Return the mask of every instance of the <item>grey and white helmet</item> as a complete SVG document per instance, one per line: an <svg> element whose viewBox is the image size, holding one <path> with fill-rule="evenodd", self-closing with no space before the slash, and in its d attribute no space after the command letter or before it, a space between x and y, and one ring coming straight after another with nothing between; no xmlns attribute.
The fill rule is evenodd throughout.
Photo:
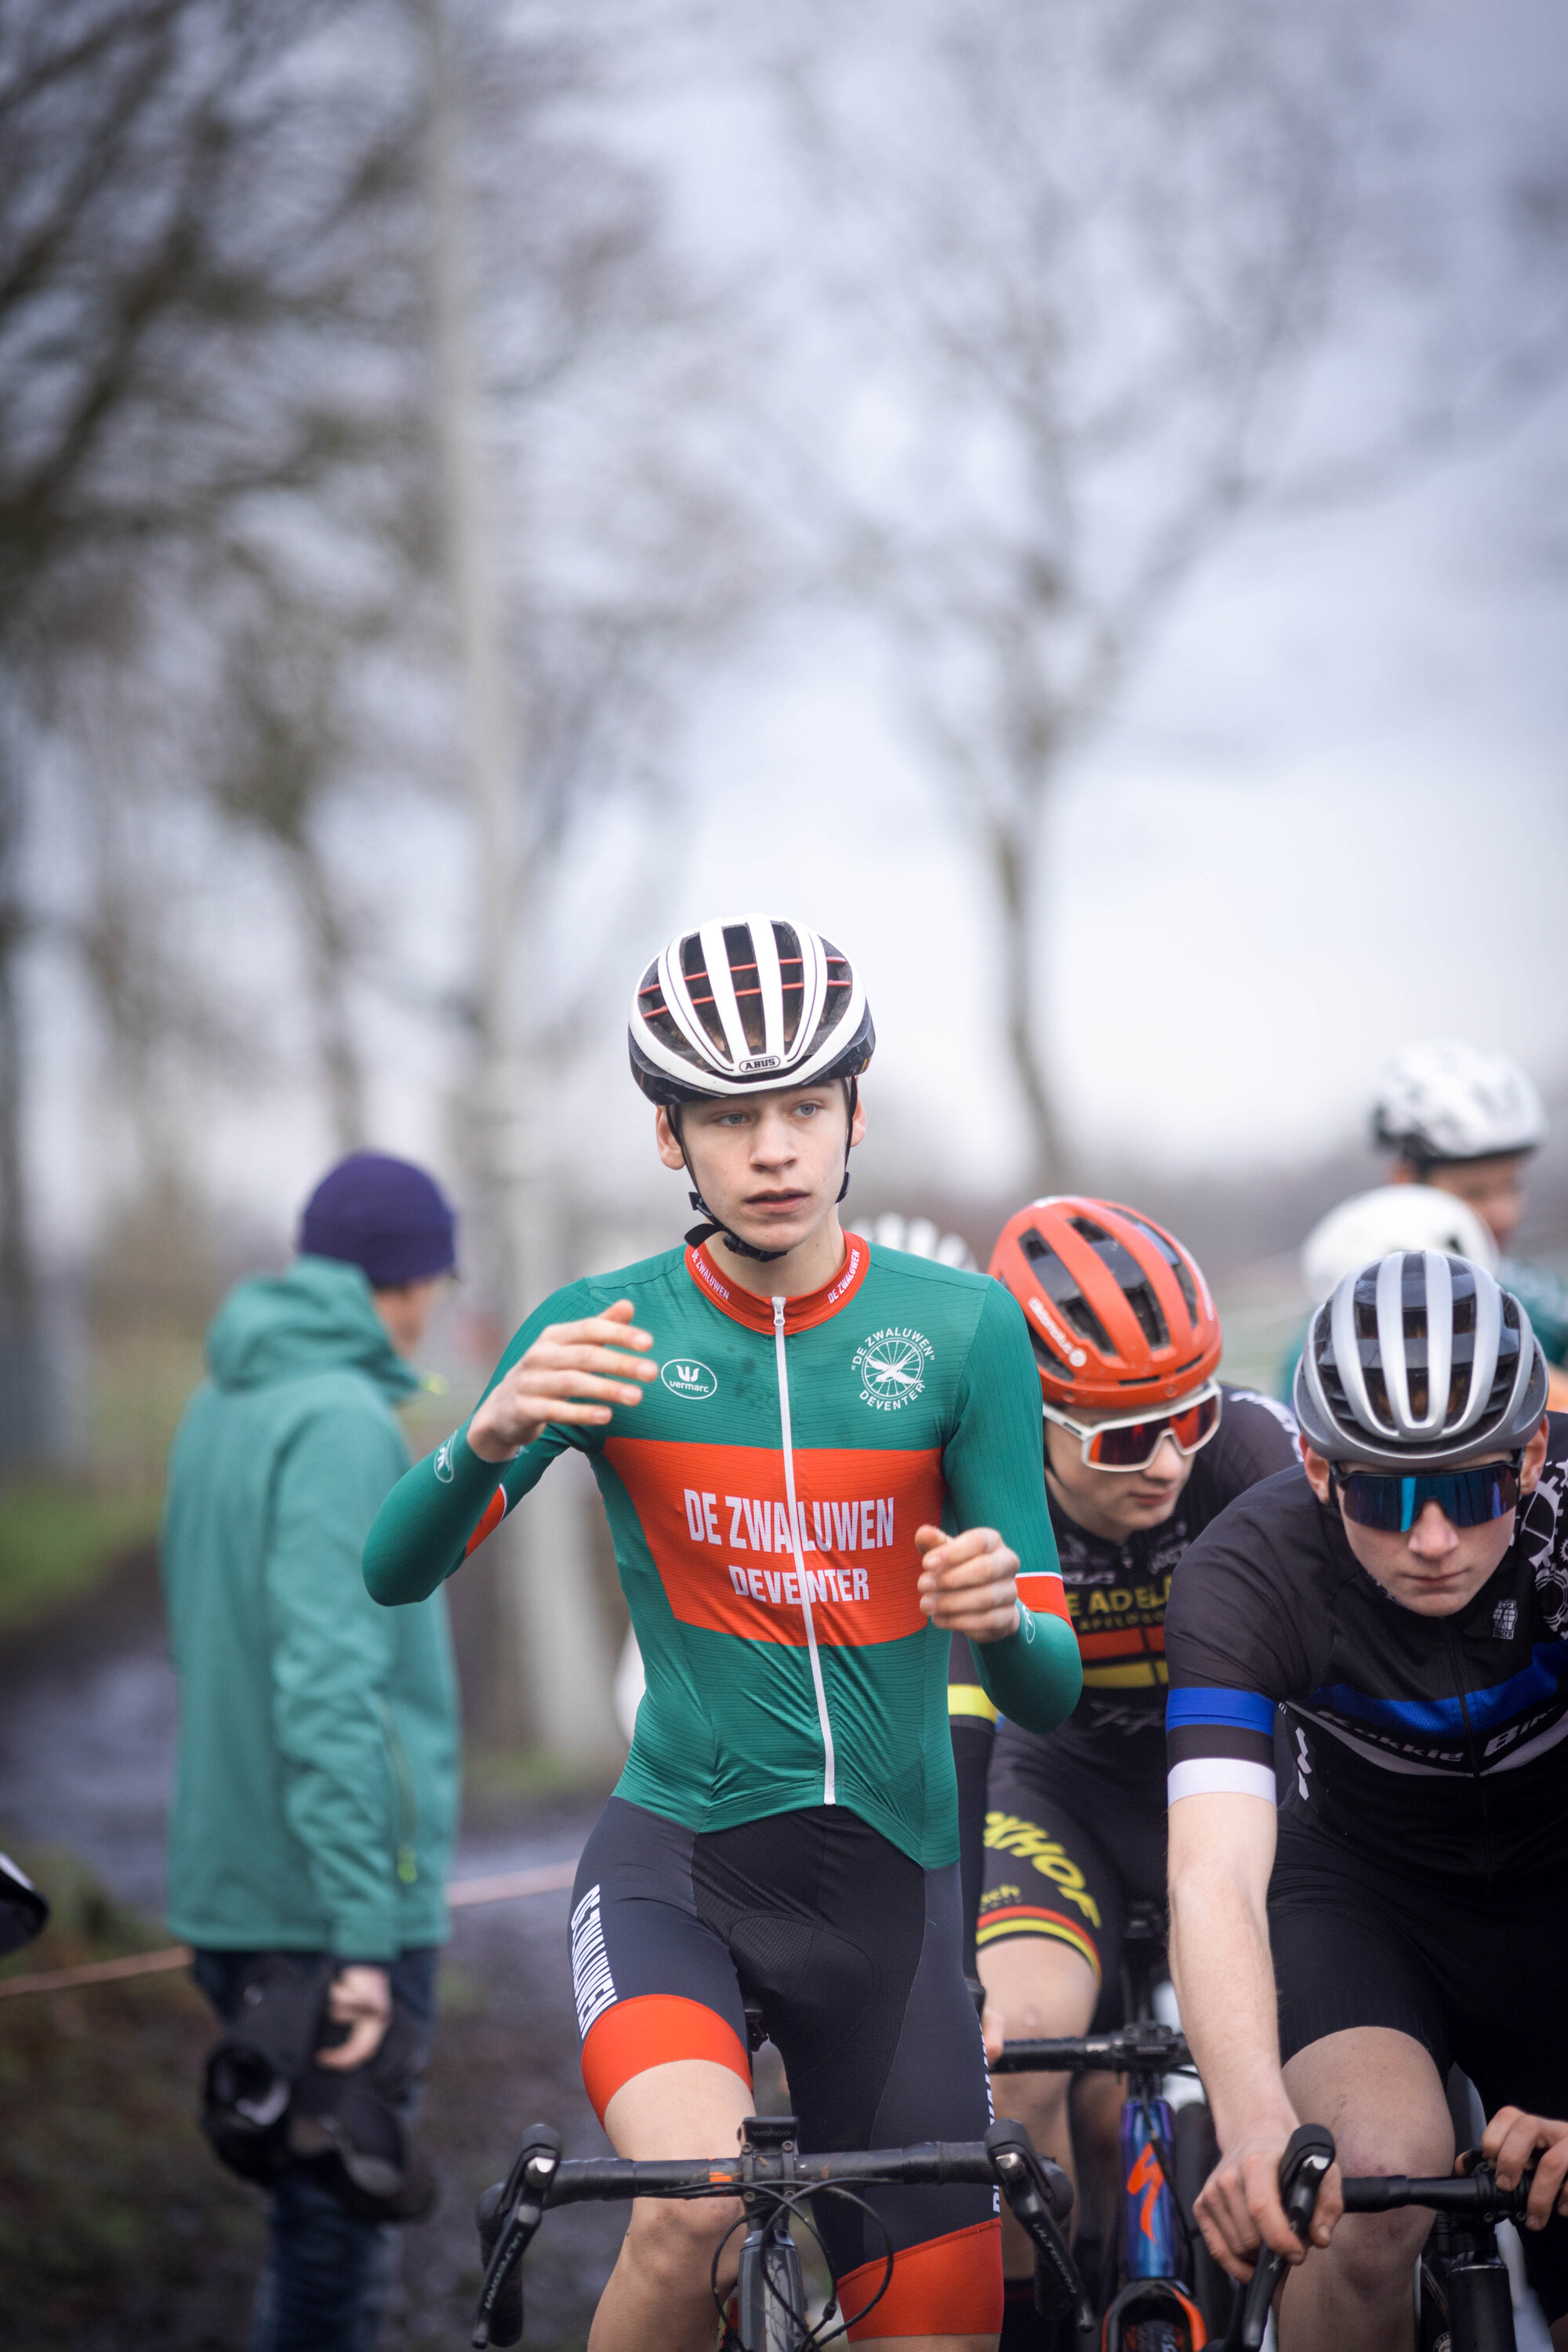
<svg viewBox="0 0 1568 2352"><path fill-rule="evenodd" d="M1453 1468L1523 1447L1539 1424L1546 1406L1548 1374L1543 1356L1521 1302L1478 1264L1431 1250L1394 1252L1345 1276L1312 1318L1294 1384L1293 1405L1302 1435L1315 1452L1335 1463L1388 1471Z"/></svg>
<svg viewBox="0 0 1568 2352"><path fill-rule="evenodd" d="M656 1102L668 1105L858 1077L870 1062L876 1036L862 983L847 958L829 941L802 924L760 913L708 921L678 936L646 970L631 1002L628 1041L633 1074L643 1091Z"/></svg>
<svg viewBox="0 0 1568 2352"><path fill-rule="evenodd" d="M1458 1041L1422 1043L1406 1048L1383 1073L1372 1112L1374 1141L1398 1150L1417 1167L1534 1150L1545 1139L1549 1126L1541 1096L1528 1075L1507 1055Z"/></svg>

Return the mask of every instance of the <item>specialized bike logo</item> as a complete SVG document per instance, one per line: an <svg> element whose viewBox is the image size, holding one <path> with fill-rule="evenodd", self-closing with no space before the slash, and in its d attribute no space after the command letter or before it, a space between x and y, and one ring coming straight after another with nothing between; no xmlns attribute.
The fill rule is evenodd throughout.
<svg viewBox="0 0 1568 2352"><path fill-rule="evenodd" d="M697 1360L686 1358L672 1360L664 1365L660 1373L661 1383L676 1395L700 1400L714 1395L718 1385L715 1374L706 1364Z"/></svg>
<svg viewBox="0 0 1568 2352"><path fill-rule="evenodd" d="M909 1327L886 1327L868 1336L853 1357L852 1369L859 1380L861 1402L878 1411L899 1410L923 1391L925 1370L932 1353L931 1345L923 1334Z"/></svg>

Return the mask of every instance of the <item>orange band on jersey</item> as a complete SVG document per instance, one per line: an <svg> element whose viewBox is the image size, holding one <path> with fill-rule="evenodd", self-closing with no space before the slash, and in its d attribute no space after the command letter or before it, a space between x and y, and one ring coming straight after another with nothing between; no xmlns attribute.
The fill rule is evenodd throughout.
<svg viewBox="0 0 1568 2352"><path fill-rule="evenodd" d="M1015 1906L982 1912L976 1932L976 1949L983 1948L992 1942L1028 1934L1044 1936L1064 1943L1079 1952L1092 1969L1098 1983L1102 1974L1097 1948L1086 1930L1064 1916L1035 1906Z"/></svg>
<svg viewBox="0 0 1568 2352"><path fill-rule="evenodd" d="M921 1563L913 1540L917 1527L940 1524L945 1492L939 1449L795 1450L796 1517L792 1528L779 1450L615 1437L606 1440L603 1454L627 1490L677 1621L755 1641L805 1645L800 1571L804 1570L817 1643L855 1646L889 1642L921 1632L927 1624L916 1591Z"/></svg>
<svg viewBox="0 0 1568 2352"><path fill-rule="evenodd" d="M471 1534L465 1548L465 1559L472 1555L500 1523L506 1513L507 1500L504 1486L498 1486L481 1519Z"/></svg>
<svg viewBox="0 0 1568 2352"><path fill-rule="evenodd" d="M991 2336L1000 2331L1004 2314L1000 2219L994 2218L896 2252L889 2287L860 2323L848 2326L850 2341L911 2336ZM840 2311L848 2315L863 2308L879 2291L887 2267L884 2257L859 2265L835 2282Z"/></svg>
<svg viewBox="0 0 1568 2352"><path fill-rule="evenodd" d="M1033 1612L1055 1616L1070 1624L1071 1619L1062 1580L1059 1573L1021 1573L1016 1578L1019 1601Z"/></svg>
<svg viewBox="0 0 1568 2352"><path fill-rule="evenodd" d="M1112 1633L1079 1634L1080 1653L1086 1661L1140 1655L1150 1654L1163 1654L1165 1644L1163 1624Z"/></svg>
<svg viewBox="0 0 1568 2352"><path fill-rule="evenodd" d="M635 1997L613 2004L592 2025L584 2044L581 2063L585 2089L601 2124L611 2099L622 2085L650 2067L687 2060L704 2060L729 2068L751 2089L752 2074L747 2049L726 2021L704 2004L683 1997L658 1994Z"/></svg>

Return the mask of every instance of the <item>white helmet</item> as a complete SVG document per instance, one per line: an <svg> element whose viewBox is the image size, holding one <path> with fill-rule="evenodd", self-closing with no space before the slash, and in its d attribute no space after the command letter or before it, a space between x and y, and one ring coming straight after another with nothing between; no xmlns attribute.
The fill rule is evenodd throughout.
<svg viewBox="0 0 1568 2352"><path fill-rule="evenodd" d="M1374 1100L1373 1118L1374 1141L1397 1150L1415 1165L1468 1160L1533 1150L1545 1139L1548 1123L1539 1091L1522 1069L1504 1055L1457 1042L1436 1042L1408 1046L1384 1071Z"/></svg>
<svg viewBox="0 0 1568 2352"><path fill-rule="evenodd" d="M1295 1377L1292 1402L1300 1433L1311 1448L1331 1463L1401 1473L1456 1468L1525 1446L1546 1410L1549 1371L1521 1301L1475 1264L1434 1252L1396 1252L1348 1273L1313 1315Z"/></svg>
<svg viewBox="0 0 1568 2352"><path fill-rule="evenodd" d="M664 1105L858 1077L870 1061L876 1036L862 985L847 958L826 940L800 924L754 913L706 922L678 936L647 969L631 1003L628 1041L633 1074L645 1095Z"/></svg>
<svg viewBox="0 0 1568 2352"><path fill-rule="evenodd" d="M1310 1232L1301 1248L1300 1263L1305 1287L1314 1301L1324 1300L1348 1273L1393 1251L1430 1250L1470 1260L1496 1276L1500 1256L1489 1229L1468 1203L1437 1188L1414 1184L1393 1184L1358 1194L1330 1212Z"/></svg>
<svg viewBox="0 0 1568 2352"><path fill-rule="evenodd" d="M875 1244L968 1271L978 1271L973 1253L962 1237L953 1234L942 1234L934 1221L921 1217L908 1219L897 1212L887 1212L879 1216L870 1225L866 1237Z"/></svg>

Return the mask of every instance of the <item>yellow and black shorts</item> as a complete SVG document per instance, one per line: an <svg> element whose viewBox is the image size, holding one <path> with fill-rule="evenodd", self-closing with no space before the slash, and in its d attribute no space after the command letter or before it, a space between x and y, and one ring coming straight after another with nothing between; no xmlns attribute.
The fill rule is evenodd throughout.
<svg viewBox="0 0 1568 2352"><path fill-rule="evenodd" d="M1093 2030L1107 2031L1122 2020L1121 1958L1123 1921L1131 1900L1164 1900L1167 1808L1161 1743L1150 1741L1151 1770L1130 1780L1099 1771L1051 1735L1030 1734L1005 1721L998 1728L990 1766L976 1944L979 1955L1008 1939L1044 1938L1067 1946L1085 1958L1100 1987Z"/></svg>

